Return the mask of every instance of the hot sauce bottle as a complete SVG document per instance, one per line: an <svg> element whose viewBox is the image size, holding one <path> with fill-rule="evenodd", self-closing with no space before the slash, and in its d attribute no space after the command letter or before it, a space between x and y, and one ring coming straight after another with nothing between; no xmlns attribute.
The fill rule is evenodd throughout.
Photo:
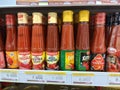
<svg viewBox="0 0 120 90"><path fill-rule="evenodd" d="M90 52L89 37L89 11L87 10L83 10L79 12L79 21L77 33L76 44L76 61L75 62L76 70L83 70L84 71L89 70L89 64L90 56Z"/></svg>
<svg viewBox="0 0 120 90"><path fill-rule="evenodd" d="M107 58L106 71L111 72L119 72L120 70L120 59L119 61L120 57L120 22L119 24L120 18L119 20L120 16L119 12L115 12L117 13L114 13L113 20L113 25L111 30L109 42L107 50L107 55L108 53Z"/></svg>
<svg viewBox="0 0 120 90"><path fill-rule="evenodd" d="M42 22L43 24L42 17L43 17L42 13L37 12L33 12L35 13L32 13L33 17L33 21L32 32L32 38L31 47L32 61L33 66L31 67L34 69L41 69L39 70L45 69L45 62L44 64L45 58L45 45L44 41L45 43L44 35L44 31L42 30L44 30L43 26Z"/></svg>
<svg viewBox="0 0 120 90"><path fill-rule="evenodd" d="M101 13L97 13L95 17L95 25L94 29L93 38L91 45L91 54L92 52L91 57L91 70L96 71L104 71L105 67L105 54L106 50L105 39L105 20L106 14L103 12L99 12Z"/></svg>
<svg viewBox="0 0 120 90"><path fill-rule="evenodd" d="M30 28L28 24L28 15L27 14L23 12L19 12L18 15L18 38L17 36L18 40L17 46L18 54L19 68L22 69L31 69L31 65L30 50Z"/></svg>
<svg viewBox="0 0 120 90"><path fill-rule="evenodd" d="M61 35L62 33L61 40L61 46L60 51L61 49L60 54L60 69L63 70L74 70L74 48L75 50L74 45L74 38L73 23L73 11L69 10L65 10L63 13L63 20L62 31Z"/></svg>
<svg viewBox="0 0 120 90"><path fill-rule="evenodd" d="M5 61L5 57L4 54L5 56L4 52L4 48L2 36L1 31L0 33L0 69L2 69L6 67Z"/></svg>
<svg viewBox="0 0 120 90"><path fill-rule="evenodd" d="M7 64L8 68L18 68L18 60L17 56L18 58L17 53L17 33L16 20L16 16L12 14L7 14L6 17L6 34L7 32L6 37L6 47L5 45L6 51L6 56Z"/></svg>
<svg viewBox="0 0 120 90"><path fill-rule="evenodd" d="M48 20L47 35L46 50L46 62L47 64L46 69L49 70L58 70L59 68L59 33L58 26L57 17L57 13L55 12L49 12L48 15Z"/></svg>

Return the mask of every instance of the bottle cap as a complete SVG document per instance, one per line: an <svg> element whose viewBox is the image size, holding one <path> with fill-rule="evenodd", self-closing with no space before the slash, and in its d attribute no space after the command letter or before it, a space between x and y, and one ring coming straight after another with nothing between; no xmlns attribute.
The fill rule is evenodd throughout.
<svg viewBox="0 0 120 90"><path fill-rule="evenodd" d="M105 12L99 12L101 13L97 13L95 17L95 24L105 24L106 14Z"/></svg>
<svg viewBox="0 0 120 90"><path fill-rule="evenodd" d="M79 22L89 22L89 11L87 10L83 10L79 12Z"/></svg>
<svg viewBox="0 0 120 90"><path fill-rule="evenodd" d="M50 24L51 23L55 23L56 25L57 21L57 13L55 12L49 12L48 15L48 23Z"/></svg>
<svg viewBox="0 0 120 90"><path fill-rule="evenodd" d="M18 15L18 24L28 24L28 14L23 12L20 12L16 15Z"/></svg>
<svg viewBox="0 0 120 90"><path fill-rule="evenodd" d="M6 16L6 25L16 25L16 16L13 14L6 14L5 18Z"/></svg>
<svg viewBox="0 0 120 90"><path fill-rule="evenodd" d="M33 24L42 24L42 20L43 14L38 12L34 12L32 13L33 19Z"/></svg>
<svg viewBox="0 0 120 90"><path fill-rule="evenodd" d="M63 22L73 22L73 11L69 10L67 10L63 12Z"/></svg>

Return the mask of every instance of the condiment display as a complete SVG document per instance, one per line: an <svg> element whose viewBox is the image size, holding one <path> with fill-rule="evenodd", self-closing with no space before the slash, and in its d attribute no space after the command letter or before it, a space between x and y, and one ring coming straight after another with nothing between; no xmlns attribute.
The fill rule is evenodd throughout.
<svg viewBox="0 0 120 90"><path fill-rule="evenodd" d="M17 26L16 17L16 16L12 14L7 14L6 17L6 43L5 47L6 49L6 53L7 67L10 68L18 68L18 63L17 48L17 29L16 24Z"/></svg>
<svg viewBox="0 0 120 90"><path fill-rule="evenodd" d="M84 71L89 70L90 55L90 51L89 38L89 11L87 10L83 10L79 12L79 21L77 33L76 44L76 59L75 63L76 67L76 70L83 70Z"/></svg>
<svg viewBox="0 0 120 90"><path fill-rule="evenodd" d="M63 70L74 70L74 53L75 55L74 48L75 50L74 45L74 37L73 22L73 11L69 10L67 10L63 12L63 20L62 31L61 35L62 33L61 38L61 46L60 51L61 49L60 53L61 51L60 56L60 69Z"/></svg>
<svg viewBox="0 0 120 90"><path fill-rule="evenodd" d="M31 47L32 62L33 66L31 67L34 69L38 69L42 70L45 69L45 44L44 33L43 29L44 31L42 17L43 17L42 13L36 12L32 13L33 15L33 21L32 32Z"/></svg>
<svg viewBox="0 0 120 90"><path fill-rule="evenodd" d="M18 15L18 37L16 38L18 38L17 42L18 40L17 45L18 54L19 68L22 69L31 69L31 65L32 65L31 61L30 50L30 39L31 41L30 36L30 28L28 24L28 14L23 12L19 12Z"/></svg>
<svg viewBox="0 0 120 90"><path fill-rule="evenodd" d="M58 26L57 17L57 13L55 12L49 12L48 15L48 19L47 34L47 38L46 42L47 40L46 45L46 64L47 62L46 69L49 70L58 70L59 68L59 33Z"/></svg>

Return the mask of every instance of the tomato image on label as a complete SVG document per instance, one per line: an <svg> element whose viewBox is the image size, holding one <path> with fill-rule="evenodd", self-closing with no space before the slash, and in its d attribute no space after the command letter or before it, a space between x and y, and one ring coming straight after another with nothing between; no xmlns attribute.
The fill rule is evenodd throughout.
<svg viewBox="0 0 120 90"><path fill-rule="evenodd" d="M104 70L104 66L105 62L104 57L103 58L102 54L97 54L91 62L91 69L94 70Z"/></svg>

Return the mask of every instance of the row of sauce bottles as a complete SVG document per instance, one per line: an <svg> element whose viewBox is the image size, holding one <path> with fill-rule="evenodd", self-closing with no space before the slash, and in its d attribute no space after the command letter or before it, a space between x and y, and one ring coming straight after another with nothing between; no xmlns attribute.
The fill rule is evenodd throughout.
<svg viewBox="0 0 120 90"><path fill-rule="evenodd" d="M39 12L33 12L32 15L32 25L31 27L28 23L28 14L23 12L19 12L17 15L17 20L15 15L11 14L8 14L4 17L6 17L6 35L5 50L6 60L5 62L4 53L4 46L2 43L2 35L0 35L0 68L4 68L6 67L5 63L7 63L7 67L10 68L28 69L45 70L43 69L52 70L75 70L86 71L90 70L95 71L106 71L104 70L118 72L119 70L119 41L120 43L119 34L119 24L115 24L118 19L120 15L114 14L113 26L110 28L106 29L105 25L106 17L106 13L104 12L100 12L95 14L93 20L94 20L94 24L92 28L89 22L90 12L87 10L81 10L79 13L79 17L77 18L79 22L76 26L73 23L73 11L69 10L64 10L63 13L62 22L63 20L62 26L61 33L58 27L58 16L56 12L49 12L48 15L48 23L47 27L43 22L44 22L43 18L44 18L43 14ZM105 41L105 39L107 41L107 45ZM18 26L17 24L16 20L17 22L18 20ZM106 50L107 52L107 57L106 54Z"/></svg>

